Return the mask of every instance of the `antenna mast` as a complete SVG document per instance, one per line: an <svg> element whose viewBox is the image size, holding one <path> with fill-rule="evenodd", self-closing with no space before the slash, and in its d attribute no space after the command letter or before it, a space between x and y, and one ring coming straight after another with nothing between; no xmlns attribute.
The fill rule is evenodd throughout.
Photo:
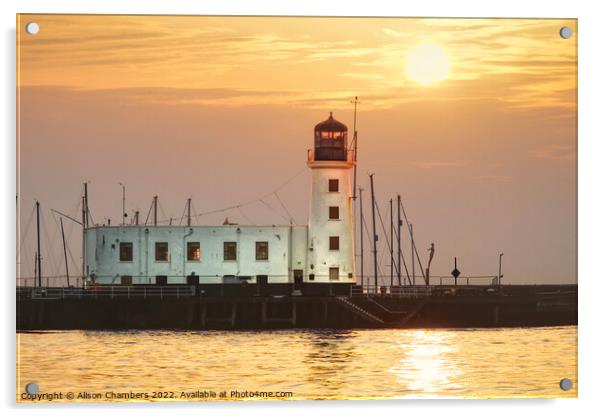
<svg viewBox="0 0 602 417"><path fill-rule="evenodd" d="M120 182L119 185L121 185L122 189L122 225L125 226L126 224L126 217L127 217L125 205L126 203L126 188L124 184Z"/></svg>
<svg viewBox="0 0 602 417"><path fill-rule="evenodd" d="M191 198L188 198L187 205L187 226L190 227L191 225Z"/></svg>
<svg viewBox="0 0 602 417"><path fill-rule="evenodd" d="M154 226L157 226L157 210L158 196L154 196L153 199L153 210L154 222Z"/></svg>

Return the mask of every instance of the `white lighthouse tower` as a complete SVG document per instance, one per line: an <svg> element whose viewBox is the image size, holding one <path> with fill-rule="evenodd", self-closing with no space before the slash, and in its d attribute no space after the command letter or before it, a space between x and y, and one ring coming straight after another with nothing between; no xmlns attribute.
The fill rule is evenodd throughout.
<svg viewBox="0 0 602 417"><path fill-rule="evenodd" d="M307 257L308 273L307 278L308 282L327 283L355 283L355 257L353 223L353 196L351 178L355 162L354 153L348 147L348 129L344 124L334 119L331 112L330 117L325 121L316 125L314 131L314 150L309 149L307 165L312 172L310 211L308 225L308 252Z"/></svg>

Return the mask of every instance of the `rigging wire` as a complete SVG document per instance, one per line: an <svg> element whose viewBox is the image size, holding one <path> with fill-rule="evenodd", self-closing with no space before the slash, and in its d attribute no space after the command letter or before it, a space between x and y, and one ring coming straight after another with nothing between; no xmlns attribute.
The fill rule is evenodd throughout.
<svg viewBox="0 0 602 417"><path fill-rule="evenodd" d="M421 272L422 272L423 279L426 279L420 258L420 256L416 248L415 241L415 239L411 239L413 243L410 245L414 247L410 248L415 252ZM406 212L403 204L403 200L400 194L400 203L404 217L405 221L409 228L410 224L407 218ZM413 231L412 234L413 236Z"/></svg>
<svg viewBox="0 0 602 417"><path fill-rule="evenodd" d="M193 213L194 215L193 217L191 214L191 226L192 224L192 220L196 218L196 214L197 212L196 208L194 204L194 200L191 200L192 215Z"/></svg>
<svg viewBox="0 0 602 417"><path fill-rule="evenodd" d="M380 211L378 204L378 202L375 202L375 203L380 221L381 226L385 237L385 241L389 250L390 251L386 252L383 250L381 251L380 255L379 266L383 261L384 263L384 258L387 253L390 253L391 249L389 239L387 235L387 231L384 225L383 219L382 219ZM389 214L389 209L387 208L385 215Z"/></svg>
<svg viewBox="0 0 602 417"><path fill-rule="evenodd" d="M263 199L261 199L258 201L265 205L268 209L272 210L274 213L278 215L285 220L287 221L290 219L285 219L287 218L280 213L280 212L270 205Z"/></svg>
<svg viewBox="0 0 602 417"><path fill-rule="evenodd" d="M243 218L249 223L247 224L255 224L255 222L254 222L246 215L242 209L242 208L239 207L238 210Z"/></svg>
<svg viewBox="0 0 602 417"><path fill-rule="evenodd" d="M42 226L42 236L45 241L45 246L42 252L46 252L46 256L49 260L53 269L54 275L58 275L58 271L56 263L51 248L56 247L50 243L54 240L54 236L51 240L46 224L46 219L44 215L44 211L43 208L40 212L41 221L40 222ZM45 259L43 255L41 259Z"/></svg>
<svg viewBox="0 0 602 417"><path fill-rule="evenodd" d="M146 219L144 223L144 225L147 225L147 223L154 205L152 201L146 218Z"/></svg>
<svg viewBox="0 0 602 417"><path fill-rule="evenodd" d="M194 216L199 217L207 215L226 211L230 210L235 209L249 205L260 202L267 205L263 200L271 196L279 191L286 186L303 173L307 171L307 167L305 167L299 171L270 192L263 195L257 198L240 203L222 208L215 209L204 212L199 213Z"/></svg>
<svg viewBox="0 0 602 417"><path fill-rule="evenodd" d="M406 276L409 283L410 280L410 277L408 268L406 262L405 257L403 253L403 251L401 247L398 248L398 249L400 253L403 265L406 272ZM397 230L398 229L394 228L394 234L396 239L400 238L398 236ZM399 270L400 269L396 270L399 271Z"/></svg>
<svg viewBox="0 0 602 417"><path fill-rule="evenodd" d="M28 233L32 224L35 211L35 205L33 205L31 212L26 224L24 231L20 235L20 240L18 249L19 253L19 259L22 265L23 263L23 259L29 259L29 251L27 246L25 243L27 239Z"/></svg>
<svg viewBox="0 0 602 417"><path fill-rule="evenodd" d="M370 248L371 246L373 250L374 248L374 243L372 240L371 235L372 231L370 231L367 223L365 218L363 218L362 221L363 224L366 232L365 238L367 238L370 244ZM377 269L379 273L379 277L383 275L383 273L379 263L377 261ZM374 277L372 276L368 274L364 277L369 278Z"/></svg>
<svg viewBox="0 0 602 417"><path fill-rule="evenodd" d="M282 206L289 217L289 221L293 223L293 224L297 224L296 223L293 217L289 211L280 198L276 191L275 190L274 194L281 205Z"/></svg>

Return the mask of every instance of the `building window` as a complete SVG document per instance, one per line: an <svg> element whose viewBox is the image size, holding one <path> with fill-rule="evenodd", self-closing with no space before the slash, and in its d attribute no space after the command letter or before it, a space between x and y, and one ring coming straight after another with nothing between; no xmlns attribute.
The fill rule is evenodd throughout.
<svg viewBox="0 0 602 417"><path fill-rule="evenodd" d="M128 285L128 286L132 285L132 276L126 275L122 275L121 278L121 285Z"/></svg>
<svg viewBox="0 0 602 417"><path fill-rule="evenodd" d="M264 241L260 242L256 242L256 260L268 260L269 255L268 246L268 242Z"/></svg>
<svg viewBox="0 0 602 417"><path fill-rule="evenodd" d="M338 192L339 190L339 180L337 179L329 179L329 192Z"/></svg>
<svg viewBox="0 0 602 417"><path fill-rule="evenodd" d="M235 261L237 258L237 243L235 242L224 242L224 261Z"/></svg>
<svg viewBox="0 0 602 417"><path fill-rule="evenodd" d="M335 268L329 268L329 277L331 281L338 281L339 279L339 268L337 267Z"/></svg>
<svg viewBox="0 0 602 417"><path fill-rule="evenodd" d="M133 243L129 242L120 242L119 247L119 260L123 262L128 262L133 261Z"/></svg>
<svg viewBox="0 0 602 417"><path fill-rule="evenodd" d="M159 275L157 276L156 277L156 285L164 286L167 285L167 276L165 275Z"/></svg>
<svg viewBox="0 0 602 417"><path fill-rule="evenodd" d="M187 245L187 260L190 261L200 261L200 243L198 242L188 242Z"/></svg>
<svg viewBox="0 0 602 417"><path fill-rule="evenodd" d="M339 236L330 236L329 239L329 250L339 250Z"/></svg>
<svg viewBox="0 0 602 417"><path fill-rule="evenodd" d="M339 218L339 207L337 206L330 206L329 209L329 219L332 220L338 220Z"/></svg>
<svg viewBox="0 0 602 417"><path fill-rule="evenodd" d="M309 279L310 281L314 281L315 279L315 274L311 273L310 275L309 273Z"/></svg>
<svg viewBox="0 0 602 417"><path fill-rule="evenodd" d="M156 242L155 245L155 261L168 261L168 243L166 242Z"/></svg>

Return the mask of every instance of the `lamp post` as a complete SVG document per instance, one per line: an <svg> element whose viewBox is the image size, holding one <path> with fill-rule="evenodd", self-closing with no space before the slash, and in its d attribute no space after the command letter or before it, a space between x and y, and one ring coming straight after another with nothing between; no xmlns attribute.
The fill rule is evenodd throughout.
<svg viewBox="0 0 602 417"><path fill-rule="evenodd" d="M502 258L504 254L505 253L500 253L499 256L499 262L498 279L498 286L501 287L501 278L503 277L502 272Z"/></svg>

